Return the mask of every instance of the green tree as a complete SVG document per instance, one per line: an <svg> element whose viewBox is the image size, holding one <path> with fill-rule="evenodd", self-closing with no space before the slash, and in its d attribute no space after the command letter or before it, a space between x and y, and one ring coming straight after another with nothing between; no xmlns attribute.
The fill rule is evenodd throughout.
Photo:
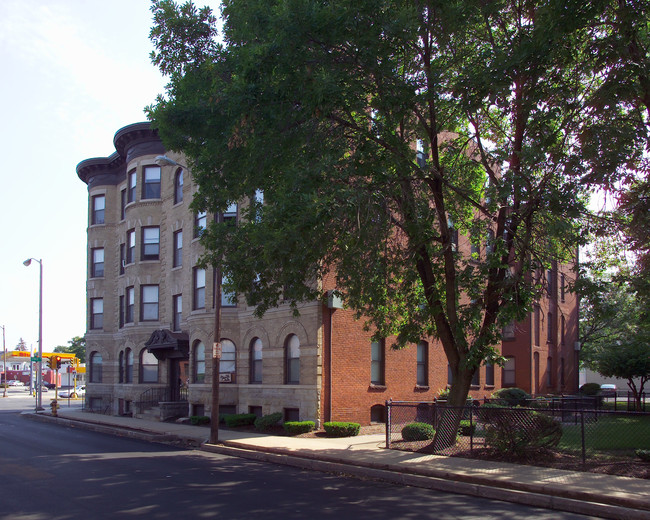
<svg viewBox="0 0 650 520"><path fill-rule="evenodd" d="M576 287L581 297L580 327L581 333L581 363L604 376L625 379L628 386L634 397L637 409L641 410L641 395L650 376L650 315L648 311L647 298L635 288L635 277L627 267L623 248L608 241L609 236L595 242L596 246L589 260L582 265L583 273Z"/></svg>
<svg viewBox="0 0 650 520"><path fill-rule="evenodd" d="M650 4L649 0L599 0L596 4L601 14L589 29L592 40L591 46L595 61L594 65L601 79L590 98L590 109L602 114L603 125L592 127L587 146L583 147L585 161L597 160L592 172L607 191L615 195L618 206L607 214L607 229L619 233L619 238L635 255L635 267L631 274L636 290L650 297L650 236L648 232L650 228L650 165L647 154L650 143L650 27L648 23ZM605 140L595 139L601 132Z"/></svg>
<svg viewBox="0 0 650 520"><path fill-rule="evenodd" d="M605 376L625 379L635 401L637 410L641 411L641 399L645 385L650 379L650 332L646 326L644 330L628 331L628 334L621 334L623 338L612 344L595 348L591 355L591 365L596 371Z"/></svg>
<svg viewBox="0 0 650 520"><path fill-rule="evenodd" d="M448 400L453 405L464 405L474 371L485 361L498 362L501 326L527 315L542 286L539 270L574 258L578 240L578 220L584 213L585 190L637 150L629 143L618 155L599 158L594 145L608 135L607 126L592 104L610 64L593 59L594 22L602 23L607 3L562 2L404 1L231 0L223 2L224 46L213 43L216 33L211 12L163 0L153 1L152 59L170 79L167 91L148 112L168 148L186 153L199 189L193 204L196 210L224 211L230 204L248 199L237 227L213 222L203 235L206 263L221 264L228 278L226 288L245 295L260 315L283 299L293 304L320 297L331 281L348 306L363 316L378 338L395 336L397 348L431 334L440 340L454 377ZM457 423L439 433L442 445L454 441ZM458 244L458 233L476 246L472 254Z"/></svg>
<svg viewBox="0 0 650 520"><path fill-rule="evenodd" d="M69 340L67 346L58 346L54 348L53 352L58 353L70 353L74 354L78 358L80 363L85 363L86 359L86 343L84 337L77 336Z"/></svg>

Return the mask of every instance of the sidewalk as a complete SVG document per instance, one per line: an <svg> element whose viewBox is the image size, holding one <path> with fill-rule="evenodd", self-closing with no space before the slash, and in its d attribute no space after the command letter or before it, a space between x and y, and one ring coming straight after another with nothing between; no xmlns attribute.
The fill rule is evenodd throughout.
<svg viewBox="0 0 650 520"><path fill-rule="evenodd" d="M45 414L24 413L30 418L154 441L181 441L206 451L321 471L333 472L450 492L508 501L544 508L609 518L632 520L650 520L650 484L648 480L503 463L403 452L385 449L385 435L369 435L338 439L285 437L222 429L218 432L221 445L206 444L210 433L209 428L87 413L77 408L61 408L58 419Z"/></svg>

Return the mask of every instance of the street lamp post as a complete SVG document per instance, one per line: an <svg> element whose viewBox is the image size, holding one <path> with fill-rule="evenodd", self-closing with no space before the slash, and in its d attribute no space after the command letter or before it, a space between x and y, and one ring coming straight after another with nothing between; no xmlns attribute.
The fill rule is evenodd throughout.
<svg viewBox="0 0 650 520"><path fill-rule="evenodd" d="M5 326L0 326L2 327L3 335L3 363L4 385L4 390L3 397L7 397L7 378L6 359L7 355L5 339Z"/></svg>
<svg viewBox="0 0 650 520"><path fill-rule="evenodd" d="M214 271L215 275L214 316L213 347L212 352L212 384L211 407L210 430L210 437L209 442L216 445L219 441L219 412L220 390L220 365L222 350L220 338L221 334L221 269L217 266ZM189 169L184 165L179 163L170 158L165 155L160 155L155 158L155 163L159 166L179 166L185 169ZM214 219L217 223L221 222L223 217L221 212L217 212Z"/></svg>
<svg viewBox="0 0 650 520"><path fill-rule="evenodd" d="M43 350L42 331L42 307L43 285L43 266L42 259L40 260L33 258L29 258L22 263L26 266L30 266L32 260L38 262L39 266L39 322L38 345L38 355L36 381L37 388L36 391L36 406L35 411L38 412L44 410L42 406L42 354Z"/></svg>

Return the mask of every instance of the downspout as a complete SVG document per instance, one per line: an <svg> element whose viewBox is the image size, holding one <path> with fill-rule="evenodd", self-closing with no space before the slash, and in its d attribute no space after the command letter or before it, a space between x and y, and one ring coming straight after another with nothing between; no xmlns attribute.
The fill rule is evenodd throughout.
<svg viewBox="0 0 650 520"><path fill-rule="evenodd" d="M581 346L580 329L579 325L580 323L580 295L575 292L576 306L576 325L575 323L576 332L574 346L574 352L575 374L574 381L575 387L573 391L577 393L580 387L580 362ZM579 253L580 249L577 245L576 252L576 263L575 267L576 277L576 282L578 282L578 278L580 275L580 260Z"/></svg>
<svg viewBox="0 0 650 520"><path fill-rule="evenodd" d="M330 423L333 419L332 407L333 399L332 395L333 385L333 376L332 372L333 364L333 314L335 310L342 307L342 303L341 298L334 293L331 289L327 294L328 320L329 337L328 342L328 371L329 371L327 384L328 386L328 420Z"/></svg>
<svg viewBox="0 0 650 520"><path fill-rule="evenodd" d="M534 377L535 377L534 356L533 350L535 334L535 318L534 320L535 306L531 313L529 313L529 332L530 330L529 339L529 394L534 395L535 386Z"/></svg>
<svg viewBox="0 0 650 520"><path fill-rule="evenodd" d="M333 403L332 394L332 380L333 382L332 368L333 364L332 359L332 348L333 318L334 309L330 307L328 309L329 325L328 356L328 421L331 422L332 420L332 401Z"/></svg>

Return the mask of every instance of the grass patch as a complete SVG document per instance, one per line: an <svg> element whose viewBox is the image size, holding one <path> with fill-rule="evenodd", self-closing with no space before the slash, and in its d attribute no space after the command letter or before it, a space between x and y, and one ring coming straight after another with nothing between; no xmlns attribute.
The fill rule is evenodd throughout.
<svg viewBox="0 0 650 520"><path fill-rule="evenodd" d="M585 441L586 449L590 451L601 451L610 452L643 449L650 449L650 416L627 416L599 415L597 421L585 421ZM564 424L562 437L558 446L559 449L569 451L581 451L581 424L577 424Z"/></svg>

